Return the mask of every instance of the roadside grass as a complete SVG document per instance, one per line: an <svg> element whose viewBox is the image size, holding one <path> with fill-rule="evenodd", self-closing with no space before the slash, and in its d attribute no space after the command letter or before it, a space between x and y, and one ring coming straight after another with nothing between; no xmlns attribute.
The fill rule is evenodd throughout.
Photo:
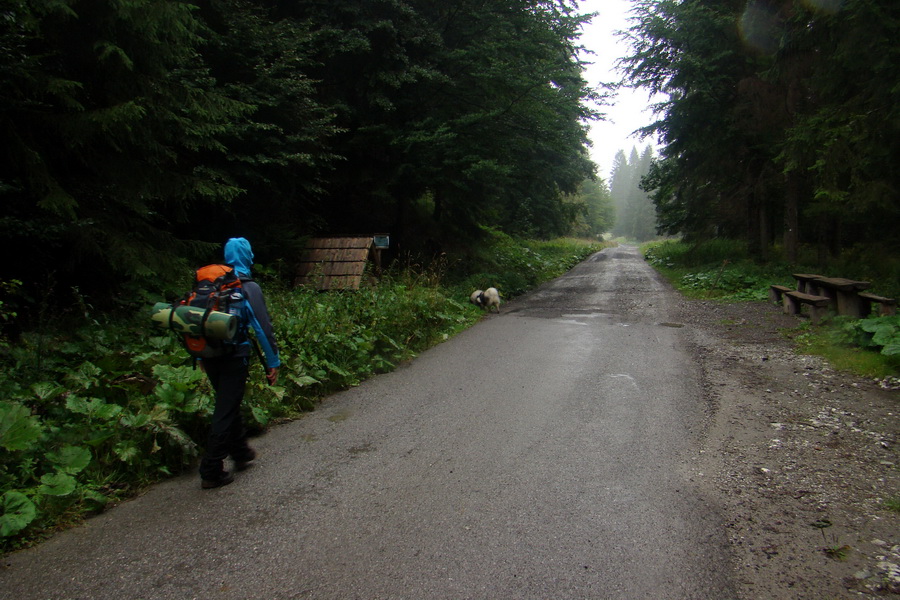
<svg viewBox="0 0 900 600"><path fill-rule="evenodd" d="M680 291L688 297L698 299L716 299L724 301L763 301L767 299L769 286L773 283L787 284L792 272L787 265L758 265L751 260L743 244L730 240L714 240L698 245L691 245L678 241L667 240L646 243L640 247L646 260L666 277Z"/></svg>
<svg viewBox="0 0 900 600"><path fill-rule="evenodd" d="M900 496L895 496L888 499L883 502L883 506L886 510L897 513L900 513Z"/></svg>
<svg viewBox="0 0 900 600"><path fill-rule="evenodd" d="M783 333L794 341L798 350L805 354L821 356L838 369L873 379L882 380L900 375L900 354L886 356L873 347L862 347L841 334L841 324L847 325L847 320L833 319L819 327L812 327L807 323L803 323L794 328Z"/></svg>
<svg viewBox="0 0 900 600"><path fill-rule="evenodd" d="M593 253L616 244L609 242L598 242L573 238L563 238L547 241L517 239L494 229L482 227L482 240L466 249L465 253L454 257L446 279L447 285L458 295L467 299L472 290L496 287L503 298L513 298L535 287L541 283L560 276Z"/></svg>
<svg viewBox="0 0 900 600"><path fill-rule="evenodd" d="M833 544L822 549L826 555L834 560L841 561L845 561L851 555L852 547L846 544L842 545L836 542Z"/></svg>
<svg viewBox="0 0 900 600"><path fill-rule="evenodd" d="M752 301L768 302L769 285L777 284L793 287L797 284L791 274L801 272L816 272L828 276L839 276L873 281L872 291L880 295L900 298L900 260L883 256L873 261L879 249L854 248L840 261L823 270L809 264L792 265L782 261L772 261L760 264L750 259L744 244L732 240L716 239L700 244L688 244L676 239L646 243L640 247L647 261L670 281L674 287L690 298L717 300L727 302ZM805 321L783 333L794 341L799 351L825 357L834 367L867 377L882 379L900 376L900 316L853 319L832 316L821 327L810 327Z"/></svg>
<svg viewBox="0 0 900 600"><path fill-rule="evenodd" d="M27 546L162 479L192 468L201 453L214 400L206 375L194 367L174 335L152 327L146 305L127 315L95 314L86 300L78 297L78 315L52 315L14 340L0 339L0 552ZM497 287L507 299L563 273L602 246L574 240L539 242L517 240L490 230L475 255L438 258L423 265L405 264L388 270L381 279L354 292L323 292L287 286L262 265L254 273L266 294L283 360L278 386L267 386L261 364L253 360L243 410L248 427L257 434L277 422L301 417L327 395L355 385L376 374L386 372L477 322L485 313L467 302L473 285Z"/></svg>

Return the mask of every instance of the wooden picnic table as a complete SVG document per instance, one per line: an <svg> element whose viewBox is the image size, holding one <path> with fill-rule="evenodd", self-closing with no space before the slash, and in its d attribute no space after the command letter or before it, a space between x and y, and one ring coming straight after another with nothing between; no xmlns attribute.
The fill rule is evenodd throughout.
<svg viewBox="0 0 900 600"><path fill-rule="evenodd" d="M794 274L793 276L798 282L798 291L814 295L826 296L834 302L837 314L858 317L864 316L863 309L868 307L868 303L863 303L859 297L860 292L870 287L871 283L843 278L832 278L809 274Z"/></svg>
<svg viewBox="0 0 900 600"><path fill-rule="evenodd" d="M813 280L825 278L824 276L816 274L805 274L800 273L791 275L797 280L797 291L803 293L816 294L815 290L810 285Z"/></svg>

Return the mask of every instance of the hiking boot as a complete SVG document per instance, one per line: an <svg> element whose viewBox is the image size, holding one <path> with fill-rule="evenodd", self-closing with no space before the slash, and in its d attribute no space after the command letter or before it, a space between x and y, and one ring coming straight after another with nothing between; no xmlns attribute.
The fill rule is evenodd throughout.
<svg viewBox="0 0 900 600"><path fill-rule="evenodd" d="M234 481L234 477L233 473L224 470L220 475L213 479L201 479L201 489L211 489L223 486L229 484Z"/></svg>
<svg viewBox="0 0 900 600"><path fill-rule="evenodd" d="M256 451L248 447L247 449L236 456L232 456L234 463L234 467L236 471L242 471L249 467L251 462L255 460L257 456Z"/></svg>

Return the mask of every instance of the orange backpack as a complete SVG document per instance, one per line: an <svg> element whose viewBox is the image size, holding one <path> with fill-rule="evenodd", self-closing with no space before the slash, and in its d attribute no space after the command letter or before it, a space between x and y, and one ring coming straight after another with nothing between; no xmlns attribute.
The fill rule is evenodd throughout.
<svg viewBox="0 0 900 600"><path fill-rule="evenodd" d="M213 340L201 335L181 334L183 345L192 356L199 358L208 358L222 356L232 353L238 343L246 339L246 327L242 312L246 301L243 290L243 282L231 265L211 264L196 270L194 288L178 304L201 308L206 311L200 329L204 329L205 320L213 310L234 315L238 318L238 333L233 340Z"/></svg>

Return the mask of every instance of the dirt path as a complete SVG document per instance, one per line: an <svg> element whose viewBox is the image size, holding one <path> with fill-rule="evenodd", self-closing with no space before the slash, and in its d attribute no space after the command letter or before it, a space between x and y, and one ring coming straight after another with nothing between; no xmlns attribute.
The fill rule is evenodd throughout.
<svg viewBox="0 0 900 600"><path fill-rule="evenodd" d="M821 599L900 596L900 514L884 509L884 500L900 497L900 441L898 434L900 391L883 389L878 383L835 371L819 358L797 355L777 329L798 326L796 318L782 315L777 307L761 303L724 304L683 300L680 307L683 321L693 329L697 355L702 365L705 392L712 409L706 444L695 474L721 499L723 514L730 514L729 530L741 596L747 599Z"/></svg>

